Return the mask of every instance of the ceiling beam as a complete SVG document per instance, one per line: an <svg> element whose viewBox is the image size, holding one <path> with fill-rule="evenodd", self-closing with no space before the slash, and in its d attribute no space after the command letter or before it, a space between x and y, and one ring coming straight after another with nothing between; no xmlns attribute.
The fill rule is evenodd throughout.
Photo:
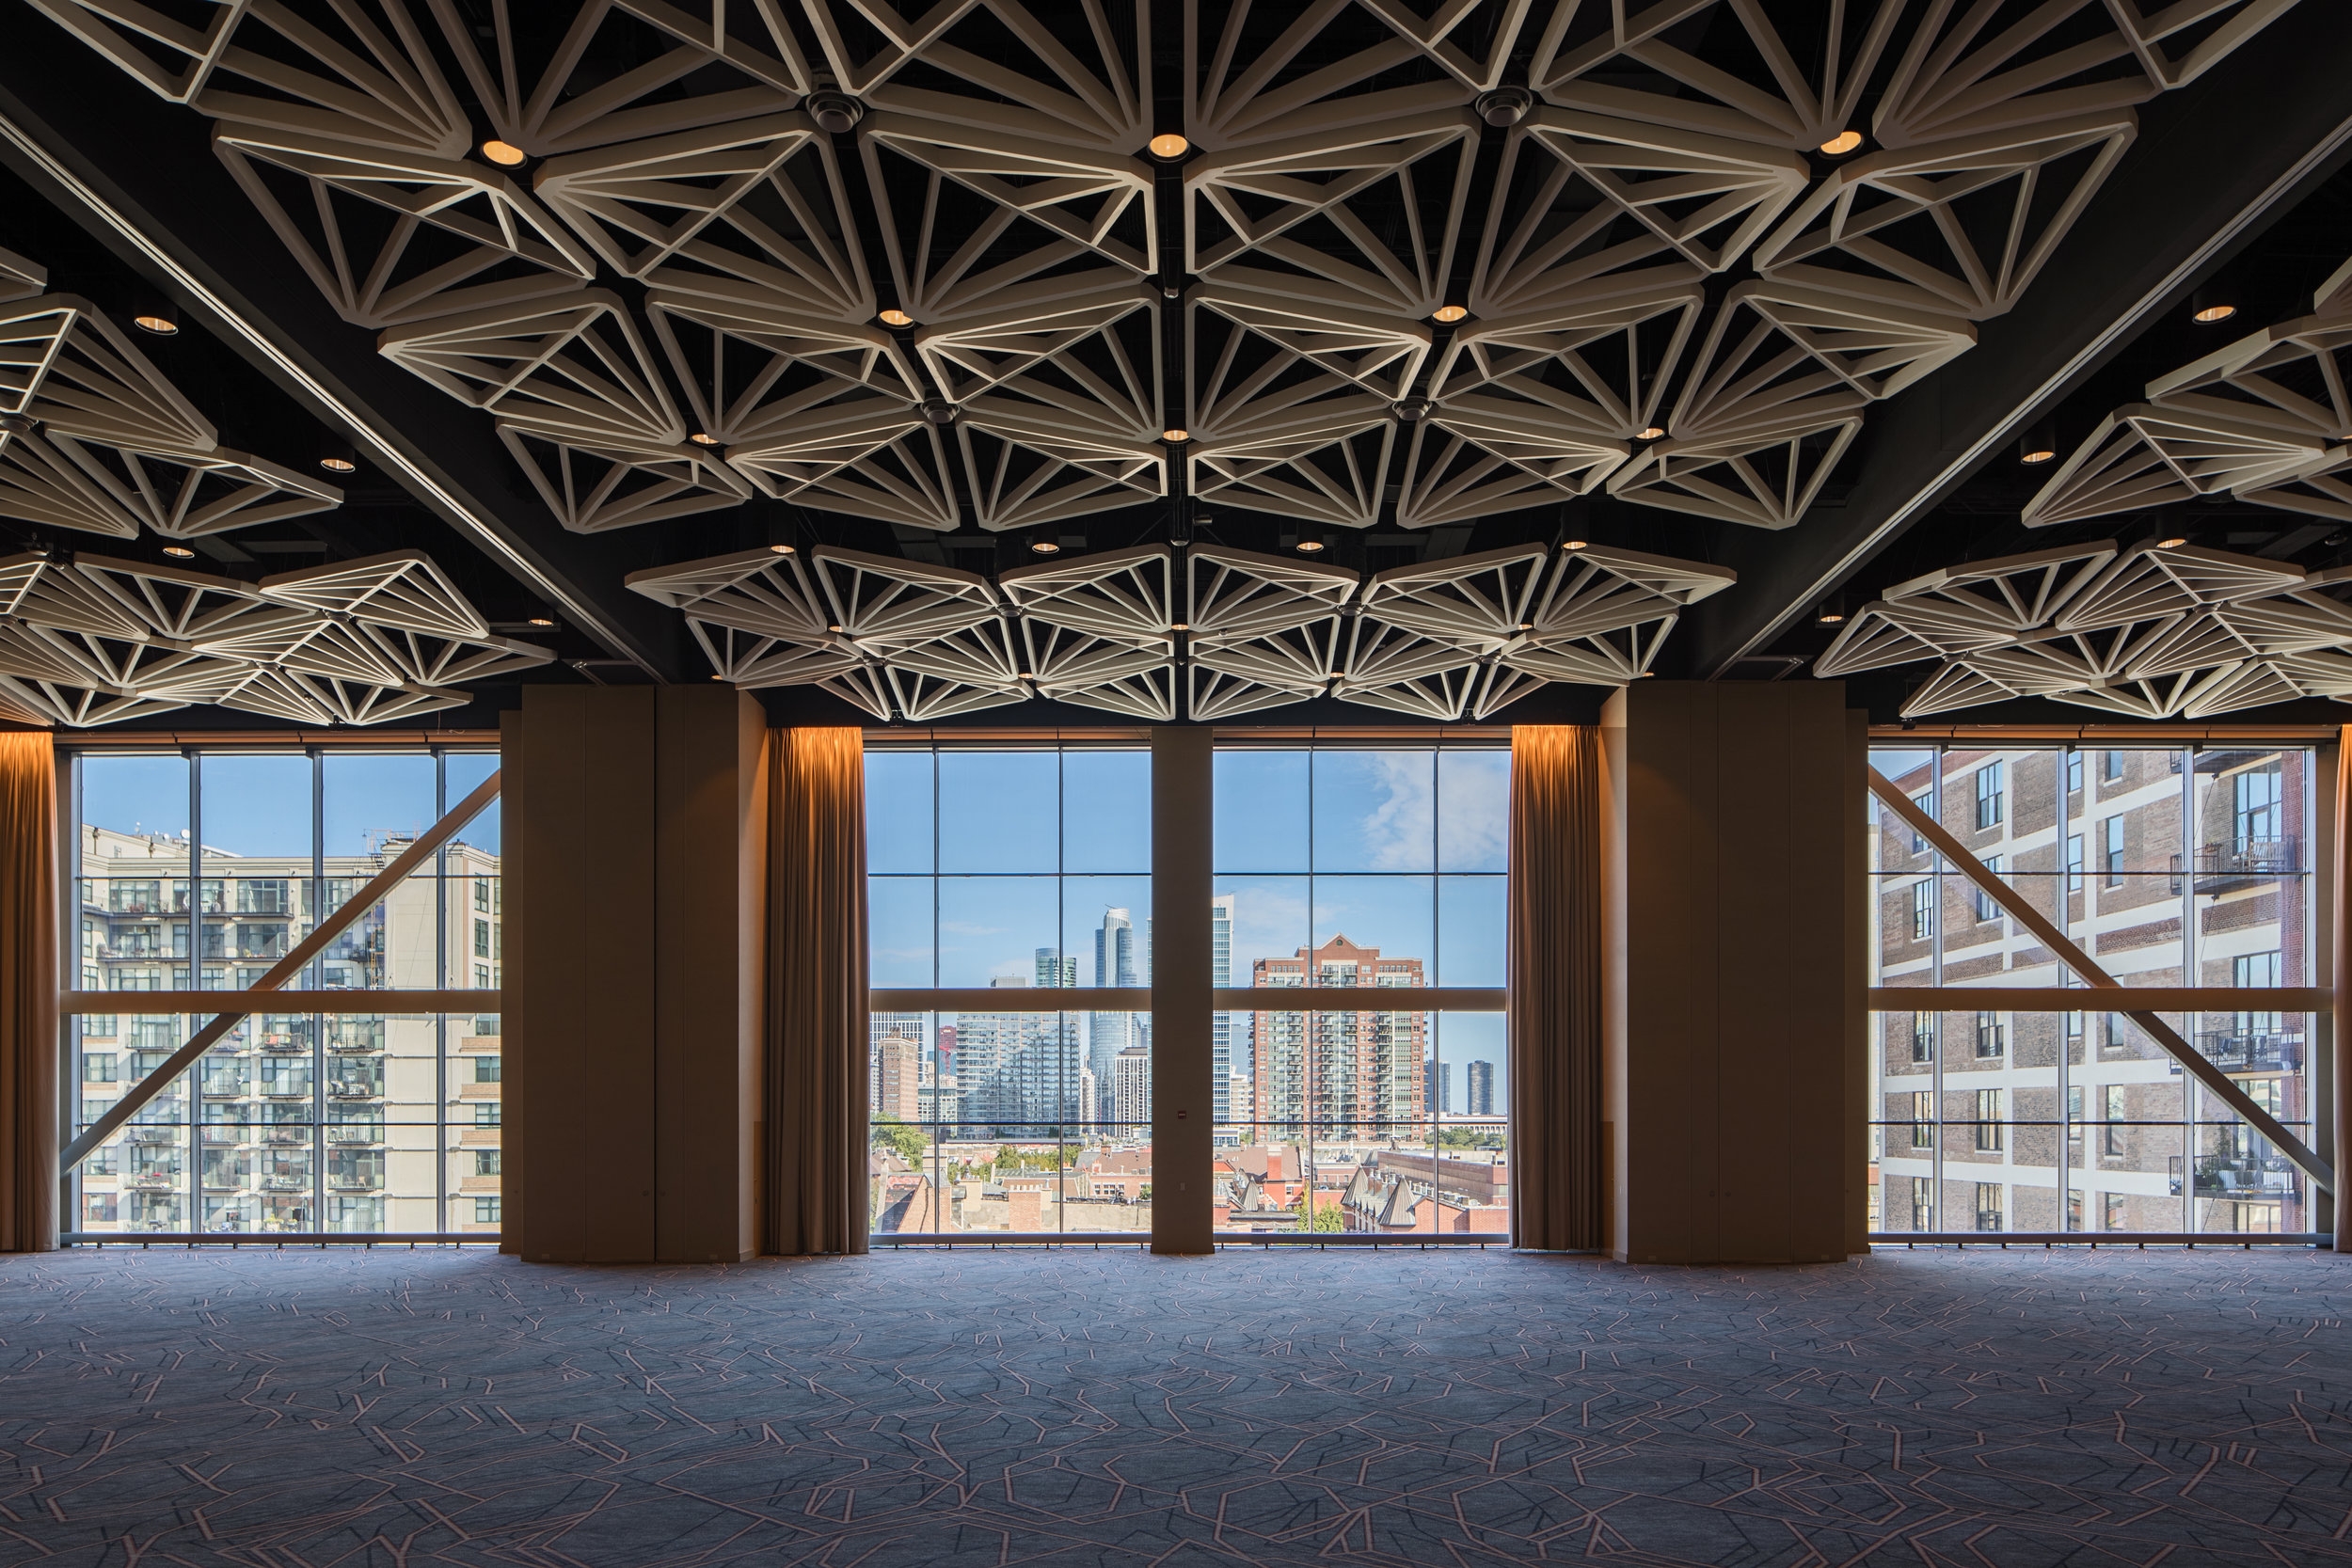
<svg viewBox="0 0 2352 1568"><path fill-rule="evenodd" d="M1692 608L1677 633L1692 673L1721 679L1738 659L1763 652L1895 539L1922 519L2045 410L2123 348L2156 313L2171 307L2352 156L2352 34L2334 4L2297 5L2196 83L2142 105L2138 138L2014 311L1981 325L1979 347L1870 411L1844 506L1816 506L1788 531L1728 530L1718 561L1740 573L1740 589Z"/></svg>
<svg viewBox="0 0 2352 1568"><path fill-rule="evenodd" d="M375 352L374 335L336 316L206 146L207 121L137 89L60 29L25 18L0 51L0 158L139 274L184 305L194 317L333 428L350 433L394 481L601 647L659 681L691 678L691 651L677 619L621 587L621 578L643 562L642 550L610 537L569 534L513 476L513 463L480 413L433 391ZM52 281L71 293L72 278Z"/></svg>

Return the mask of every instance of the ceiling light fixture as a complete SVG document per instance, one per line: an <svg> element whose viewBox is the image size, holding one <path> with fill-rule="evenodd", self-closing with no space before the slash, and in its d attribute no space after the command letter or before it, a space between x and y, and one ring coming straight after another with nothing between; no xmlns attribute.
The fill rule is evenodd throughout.
<svg viewBox="0 0 2352 1568"><path fill-rule="evenodd" d="M1190 627L1188 623L1171 623L1169 629L1174 632L1188 632Z"/></svg>
<svg viewBox="0 0 2352 1568"><path fill-rule="evenodd" d="M1173 160L1183 157L1189 150L1190 144L1185 136L1174 133L1163 133L1151 138L1147 146L1152 155L1163 160Z"/></svg>
<svg viewBox="0 0 2352 1568"><path fill-rule="evenodd" d="M1054 541L1041 539L1031 542L1029 547L1032 552L1043 555L1051 555L1060 553L1061 546Z"/></svg>
<svg viewBox="0 0 2352 1568"><path fill-rule="evenodd" d="M1182 444L1189 441L1190 437L1188 431L1181 428L1170 428L1163 431L1161 438L1167 444Z"/></svg>
<svg viewBox="0 0 2352 1568"><path fill-rule="evenodd" d="M1636 433L1636 439L1649 441L1660 439L1665 436L1667 431L1662 427L1653 425L1647 426Z"/></svg>
<svg viewBox="0 0 2352 1568"><path fill-rule="evenodd" d="M1860 132L1848 128L1820 145L1820 151L1829 156L1842 156L1851 152L1861 146L1864 138Z"/></svg>
<svg viewBox="0 0 2352 1568"><path fill-rule="evenodd" d="M828 632L837 634L842 632L843 628L841 625L835 624L828 624Z"/></svg>
<svg viewBox="0 0 2352 1568"><path fill-rule="evenodd" d="M339 474L346 474L356 471L357 464L351 459L341 455L331 454L319 459L319 466L325 470Z"/></svg>
<svg viewBox="0 0 2352 1568"><path fill-rule="evenodd" d="M1301 538L1295 547L1298 552L1311 554L1322 552L1326 546L1319 538Z"/></svg>
<svg viewBox="0 0 2352 1568"><path fill-rule="evenodd" d="M1448 304L1438 309L1434 313L1434 319L1439 323L1448 324L1457 323L1467 318L1469 312L1466 307L1456 304Z"/></svg>
<svg viewBox="0 0 2352 1568"><path fill-rule="evenodd" d="M769 546L771 552L780 555L790 555L795 553L795 546L788 544L775 544Z"/></svg>
<svg viewBox="0 0 2352 1568"><path fill-rule="evenodd" d="M2167 549L2180 548L2189 543L2185 537L2175 536L2163 539L2156 542L2157 547Z"/></svg>
<svg viewBox="0 0 2352 1568"><path fill-rule="evenodd" d="M528 625L538 627L553 627L556 624L553 619L543 616L534 616L528 619Z"/></svg>
<svg viewBox="0 0 2352 1568"><path fill-rule="evenodd" d="M1581 539L1565 541L1563 547L1567 550L1579 550L1588 547L1588 541Z"/></svg>
<svg viewBox="0 0 2352 1568"><path fill-rule="evenodd" d="M914 317L902 309L892 308L881 311L879 319L886 325L896 328L909 327L914 325Z"/></svg>
<svg viewBox="0 0 2352 1568"><path fill-rule="evenodd" d="M523 150L501 139L492 138L481 143L481 151L484 157L492 163L503 166L516 166L525 162L528 155Z"/></svg>
<svg viewBox="0 0 2352 1568"><path fill-rule="evenodd" d="M351 442L334 435L324 435L319 450L318 466L324 470L340 476L357 472L357 450Z"/></svg>
<svg viewBox="0 0 2352 1568"><path fill-rule="evenodd" d="M163 546L163 552L166 556L177 559L193 559L196 553L192 548L176 545Z"/></svg>
<svg viewBox="0 0 2352 1568"><path fill-rule="evenodd" d="M1846 618L1842 612L1831 611L1825 611L1818 616L1818 623L1823 625L1836 625L1842 624Z"/></svg>
<svg viewBox="0 0 2352 1568"><path fill-rule="evenodd" d="M177 335L180 330L177 321L167 314L150 312L134 316L134 324L141 329L154 335L167 337Z"/></svg>
<svg viewBox="0 0 2352 1568"><path fill-rule="evenodd" d="M2229 292L2217 285L2209 285L2195 292L2190 302L2192 323L2202 325L2217 325L2233 318L2238 313L2238 307Z"/></svg>
<svg viewBox="0 0 2352 1568"><path fill-rule="evenodd" d="M689 441L699 446L713 447L721 445L720 438L706 432L697 431L691 434L688 437Z"/></svg>
<svg viewBox="0 0 2352 1568"><path fill-rule="evenodd" d="M2055 418L2047 417L2036 422L2021 437L2018 449L2018 460L2024 465L2036 466L2055 460L2059 446Z"/></svg>

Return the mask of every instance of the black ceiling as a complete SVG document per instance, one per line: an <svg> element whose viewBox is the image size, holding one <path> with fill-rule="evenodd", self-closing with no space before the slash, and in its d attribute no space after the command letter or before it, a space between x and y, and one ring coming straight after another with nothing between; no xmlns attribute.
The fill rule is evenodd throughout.
<svg viewBox="0 0 2352 1568"><path fill-rule="evenodd" d="M1815 617L1934 567L2083 539L2169 534L2312 566L2352 562L2352 529L2219 499L2042 531L2022 529L2017 513L2041 478L2014 461L2016 434L2049 417L2068 448L2146 382L2233 333L2309 309L2310 292L2352 252L2352 33L2330 0L2303 0L2199 79L2138 106L2138 137L2015 310L1981 322L1978 347L1876 406L1804 518L1775 532L1590 494L1432 529L1324 530L1329 561L1369 571L1518 544L1580 538L1736 567L1740 583L1687 613L1656 669L1668 677L1796 677L1834 633ZM377 353L377 333L337 315L210 150L205 117L148 92L23 0L0 0L0 243L46 265L51 285L127 318L146 290L176 292L183 332L141 345L221 425L227 444L304 468L351 415L358 435L394 447L413 471L365 454L342 509L207 541L205 567L234 577L413 546L432 553L487 616L552 643L561 661L531 678L688 681L709 677L679 615L624 590L628 572L763 545L825 543L991 572L1029 562L1028 542L1042 532L1083 553L1180 536L1279 552L1301 533L1301 522L1180 494L1028 531L936 532L757 497L721 511L595 535L564 531L481 415L435 391ZM1698 8L1667 37L1691 55L1742 71L1745 40L1720 8ZM1606 689L1553 686L1512 706L1503 719L1558 721L1590 717ZM1852 689L1884 721L1927 673L1917 666L1857 677ZM1506 130L1486 126L1458 200L1476 213L1497 180ZM1117 721L1089 709L1041 703L971 716L976 722L1087 724ZM855 721L853 709L810 689L763 692L778 716ZM1829 7L1809 1L1764 7L1801 55ZM1268 722L1363 723L1376 715L1320 700L1267 713ZM2191 325L2187 296L2211 281L2241 309L2225 328ZM1970 718L2080 721L2092 716L2045 704L2012 704ZM1152 195L1163 230L1183 224L1183 187L1164 169ZM515 700L511 685L442 720L469 724ZM1181 80L1158 75L1160 124L1183 119ZM1455 38L1471 56L1502 7L1487 3ZM1182 45L1179 8L1151 8L1164 48ZM1447 297L1463 296L1475 245L1457 248ZM1528 27L1503 81L1522 80L1538 29ZM36 543L41 530L0 518L0 542ZM2312 701L2265 717L2340 716L2336 705ZM161 541L106 542L107 553L154 557ZM1383 87L1436 74L1409 60ZM1749 273L1738 268L1708 282L1716 295ZM597 283L642 296L608 267ZM44 543L94 545L52 531ZM1181 259L1162 270L1181 287Z"/></svg>

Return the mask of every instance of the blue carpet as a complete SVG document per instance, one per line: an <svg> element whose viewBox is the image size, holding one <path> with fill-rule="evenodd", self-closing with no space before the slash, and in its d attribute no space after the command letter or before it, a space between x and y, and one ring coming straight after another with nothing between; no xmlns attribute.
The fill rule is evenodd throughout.
<svg viewBox="0 0 2352 1568"><path fill-rule="evenodd" d="M85 1252L0 1259L0 1563L343 1565L810 1563L840 1568L1317 1561L1454 1566L1600 1557L1640 1565L2352 1564L2352 1273L2331 1254L1897 1253L1840 1267L1671 1271L1502 1254L1341 1253L1155 1259L1131 1252L907 1254L721 1269L556 1269L466 1252Z"/></svg>

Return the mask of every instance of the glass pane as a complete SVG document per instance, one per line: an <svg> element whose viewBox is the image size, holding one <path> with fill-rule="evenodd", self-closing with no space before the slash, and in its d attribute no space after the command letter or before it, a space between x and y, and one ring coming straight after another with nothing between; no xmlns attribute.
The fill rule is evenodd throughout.
<svg viewBox="0 0 2352 1568"><path fill-rule="evenodd" d="M1390 985L1423 987L1431 983L1429 972L1435 953L1435 879L1427 877L1318 876L1314 883L1314 953L1305 963L1311 984L1350 986Z"/></svg>
<svg viewBox="0 0 2352 1568"><path fill-rule="evenodd" d="M939 984L947 987L1033 986L1041 964L1049 968L1059 946L1058 879L1049 877L951 877L938 880Z"/></svg>
<svg viewBox="0 0 2352 1568"><path fill-rule="evenodd" d="M329 861L386 860L422 833L437 818L437 763L432 756L421 754L373 755L337 753L321 759L323 849Z"/></svg>
<svg viewBox="0 0 2352 1568"><path fill-rule="evenodd" d="M1459 872L1502 872L1507 868L1510 753L1505 750L1440 752L1438 755L1438 870Z"/></svg>
<svg viewBox="0 0 2352 1568"><path fill-rule="evenodd" d="M1062 755L1063 846L1062 869L1069 872L1148 874L1151 868L1151 757L1148 752L1069 752Z"/></svg>
<svg viewBox="0 0 2352 1568"><path fill-rule="evenodd" d="M933 937L935 884L928 878L871 877L867 888L870 984L878 988L927 988L938 983L935 973Z"/></svg>
<svg viewBox="0 0 2352 1568"><path fill-rule="evenodd" d="M1440 877L1438 882L1438 964L1430 983L1449 987L1501 987L1505 985L1507 880L1500 876Z"/></svg>
<svg viewBox="0 0 2352 1568"><path fill-rule="evenodd" d="M313 847L313 764L301 755L256 755L210 752L201 758L203 839L207 856L263 857L299 866L307 873Z"/></svg>
<svg viewBox="0 0 2352 1568"><path fill-rule="evenodd" d="M1436 752L1425 751L1318 752L1312 755L1313 868L1316 872L1433 872L1436 861Z"/></svg>
<svg viewBox="0 0 2352 1568"><path fill-rule="evenodd" d="M446 805L453 810L501 765L499 753L450 753L444 757ZM495 800L457 832L453 842L469 846L495 859L501 852L501 800Z"/></svg>
<svg viewBox="0 0 2352 1568"><path fill-rule="evenodd" d="M1310 867L1310 753L1301 752L1219 751L1214 757L1214 868L1218 872L1304 872Z"/></svg>
<svg viewBox="0 0 2352 1568"><path fill-rule="evenodd" d="M1130 877L1074 877L1062 879L1062 934L1059 980L1050 977L1056 973L1041 958L1038 983L1103 987L1142 987L1151 984L1151 883L1148 876Z"/></svg>
<svg viewBox="0 0 2352 1568"><path fill-rule="evenodd" d="M866 823L868 873L930 873L933 868L932 755L929 752L869 752L865 755Z"/></svg>
<svg viewBox="0 0 2352 1568"><path fill-rule="evenodd" d="M937 755L939 870L944 873L1051 873L1059 870L1059 758L1056 752L942 752Z"/></svg>
<svg viewBox="0 0 2352 1568"><path fill-rule="evenodd" d="M1230 907L1230 937L1225 953L1232 986L1243 988L1271 984L1298 984L1301 976L1291 962L1311 949L1311 881L1306 876L1219 876L1214 881L1215 906Z"/></svg>

